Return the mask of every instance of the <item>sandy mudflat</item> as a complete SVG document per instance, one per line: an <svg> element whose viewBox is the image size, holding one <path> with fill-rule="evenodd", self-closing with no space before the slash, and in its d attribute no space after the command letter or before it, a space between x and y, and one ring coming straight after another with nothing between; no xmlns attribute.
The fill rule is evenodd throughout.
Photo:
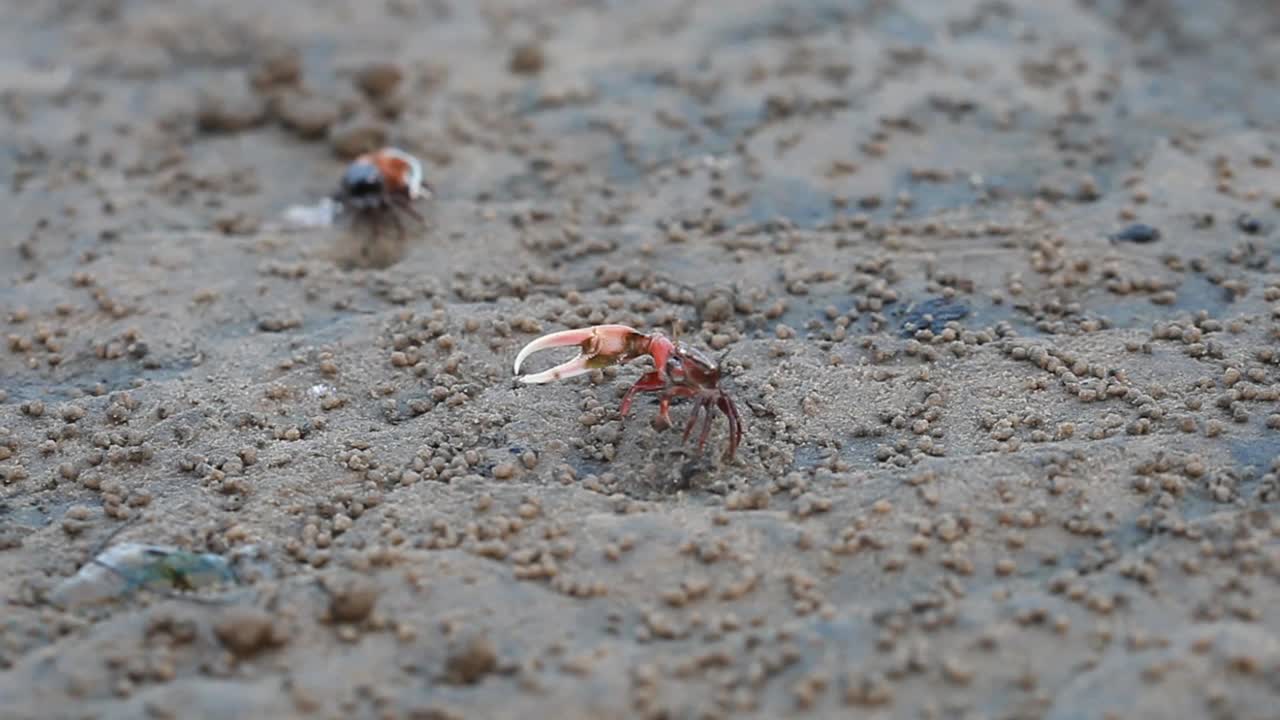
<svg viewBox="0 0 1280 720"><path fill-rule="evenodd" d="M716 0L38 1L0 7L0 340L0 718L784 718L1276 718L1280 683L1280 16L1271 0ZM717 417L705 453L679 438L689 403L674 405L675 430L658 431L650 395L620 419L620 396L644 369L633 365L544 386L514 383L510 364L520 347L544 332L608 322L669 331L719 357L747 430L735 461L722 461L726 422ZM385 142L419 155L437 195L420 205L429 225L371 240L358 227L293 227L285 212L327 196L352 154ZM160 546L133 569L103 572L92 556Z"/></svg>

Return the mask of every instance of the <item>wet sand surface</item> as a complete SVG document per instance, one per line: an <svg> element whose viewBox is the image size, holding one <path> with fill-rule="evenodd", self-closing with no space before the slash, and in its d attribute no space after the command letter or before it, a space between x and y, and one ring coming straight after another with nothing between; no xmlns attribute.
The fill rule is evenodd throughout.
<svg viewBox="0 0 1280 720"><path fill-rule="evenodd" d="M1280 197L1280 10L1266 0L983 0L608 1L299 0L7 2L0 13L1 198L0 325L0 714L5 718L784 718L1274 718L1280 681ZM510 363L540 333L607 322L664 330L718 355L747 429L735 461L722 460L726 421L717 417L705 453L680 438L689 403L674 405L675 430L656 430L651 396L619 418L620 396L644 369L629 365L550 385L516 384ZM284 211L330 194L352 155L385 142L418 154L437 193L406 239L284 224ZM132 543L164 547L131 571L97 573L101 598L71 580Z"/></svg>

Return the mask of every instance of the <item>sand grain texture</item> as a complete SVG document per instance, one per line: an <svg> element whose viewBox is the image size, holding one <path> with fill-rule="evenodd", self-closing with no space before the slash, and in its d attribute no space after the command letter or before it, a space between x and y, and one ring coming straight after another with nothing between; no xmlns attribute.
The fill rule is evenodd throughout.
<svg viewBox="0 0 1280 720"><path fill-rule="evenodd" d="M1 215L0 273L0 704L4 717L688 718L749 717L1074 718L1273 718L1280 677L1280 267L1278 138L1280 13L1271 2L872 0L579 2L125 0L87 3L7 3L0 12ZM629 366L553 385L521 386L510 375L515 352L543 332L608 322L666 329L719 354L748 431L735 464L718 461L726 424L718 419L705 456L681 445L678 431L653 429L649 398L619 419L619 397L642 370ZM348 158L384 140L421 156L438 196L422 206L430 225L365 246L354 228L289 228L283 213L331 194ZM86 608L59 609L50 596L107 542L152 544L231 558L253 554L237 588L138 592Z"/></svg>

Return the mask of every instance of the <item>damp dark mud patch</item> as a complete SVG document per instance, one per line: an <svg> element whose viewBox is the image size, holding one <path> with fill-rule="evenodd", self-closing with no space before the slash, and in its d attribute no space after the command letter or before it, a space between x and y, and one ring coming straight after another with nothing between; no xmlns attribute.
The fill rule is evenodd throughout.
<svg viewBox="0 0 1280 720"><path fill-rule="evenodd" d="M961 299L938 297L912 303L898 311L901 315L899 326L902 337L911 337L921 330L927 330L935 335L944 331L949 323L962 321L970 315L971 307Z"/></svg>
<svg viewBox="0 0 1280 720"><path fill-rule="evenodd" d="M830 449L811 445L797 446L793 451L792 470L807 471L815 468L821 463L827 462L832 454Z"/></svg>
<svg viewBox="0 0 1280 720"><path fill-rule="evenodd" d="M46 509L38 505L23 501L21 497L0 501L0 523L9 527L31 530L46 526L52 522L56 509Z"/></svg>
<svg viewBox="0 0 1280 720"><path fill-rule="evenodd" d="M759 12L754 16L737 21L722 29L714 38L717 45L747 45L773 39L799 40L828 33L847 25L856 17L864 21L873 20L882 4L871 0L855 0L851 2L841 2L829 0L817 0L810 2L792 0Z"/></svg>
<svg viewBox="0 0 1280 720"><path fill-rule="evenodd" d="M1280 457L1280 440L1266 434L1258 434L1231 440L1230 453L1240 472L1253 474L1255 479L1268 472L1275 460Z"/></svg>
<svg viewBox="0 0 1280 720"><path fill-rule="evenodd" d="M789 178L776 180L752 189L749 202L743 210L730 215L729 222L733 224L752 223L766 223L784 220L791 226L800 229L813 229L830 222L836 214L836 209L832 202L832 195L799 178Z"/></svg>
<svg viewBox="0 0 1280 720"><path fill-rule="evenodd" d="M843 289L836 283L811 286L804 295L788 297L785 311L777 318L759 324L747 323L747 329L767 333L779 324L790 326L798 333L818 339L830 340L836 327L832 318L856 313L857 317L846 325L845 338L888 336L913 339L920 330L928 330L935 335L941 333L951 323L955 323L960 331L993 330L1006 326L1020 335L1031 337L1046 335L1031 315L1010 302L996 302L984 295L959 294L951 298L907 295L874 311L858 308L862 293Z"/></svg>
<svg viewBox="0 0 1280 720"><path fill-rule="evenodd" d="M1085 12L1096 13L1127 37L1153 68L1146 83L1135 85L1135 92L1123 96L1124 106L1137 116L1176 118L1182 122L1208 123L1239 128L1273 123L1280 120L1280 100L1273 93L1257 92L1270 81L1251 48L1255 38L1267 37L1277 26L1276 14L1264 3L1233 3L1231 12L1203 14L1192 0L1174 0L1164 3L1131 3L1120 0L1101 0L1089 3Z"/></svg>
<svg viewBox="0 0 1280 720"><path fill-rule="evenodd" d="M102 504L92 498L68 494L65 488L59 488L12 492L12 488L1 488L9 494L0 500L0 549L4 549L6 538L21 544L22 539L49 527L64 517L71 507L92 507L96 511ZM71 530L79 529L76 524Z"/></svg>
<svg viewBox="0 0 1280 720"><path fill-rule="evenodd" d="M554 88L543 81L531 81L520 93L516 111L546 132L576 139L569 152L553 158L533 158L529 173L508 178L502 185L502 197L521 187L550 191L546 178L554 175L557 163L579 163L595 169L602 178L621 188L634 185L656 170L731 152L737 140L760 122L760 106L742 106L726 99L696 97L693 90L676 83L686 81L662 71L621 67L589 73L581 82L580 99L549 104L545 95Z"/></svg>
<svg viewBox="0 0 1280 720"><path fill-rule="evenodd" d="M1150 328L1152 324L1181 313L1195 314L1204 311L1212 318L1225 318L1242 310L1233 292L1214 284L1204 275L1196 273L1188 273L1182 276L1174 291L1176 294L1172 302L1167 304L1154 302L1152 294L1139 294L1119 295L1111 293L1092 293L1087 301L1087 310L1093 315L1106 318L1111 328L1122 329Z"/></svg>
<svg viewBox="0 0 1280 720"><path fill-rule="evenodd" d="M793 458L788 470L811 473L820 469L830 467L833 463L842 462L855 470L864 470L885 465L877 458L877 450L887 443L885 434L877 427L870 427L863 425L840 437L838 447L832 446L803 445L795 448L793 452Z"/></svg>
<svg viewBox="0 0 1280 720"><path fill-rule="evenodd" d="M193 358L173 358L146 364L123 361L113 363L99 362L73 362L51 371L34 371L0 380L0 390L4 390L11 401L25 402L34 400L71 399L101 390L105 393L135 389L141 384L170 382L186 378L199 363Z"/></svg>

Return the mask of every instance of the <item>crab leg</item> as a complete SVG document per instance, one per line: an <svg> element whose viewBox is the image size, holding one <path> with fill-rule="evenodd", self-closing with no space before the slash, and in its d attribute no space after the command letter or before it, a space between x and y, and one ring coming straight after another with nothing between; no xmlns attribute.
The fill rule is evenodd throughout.
<svg viewBox="0 0 1280 720"><path fill-rule="evenodd" d="M413 207L410 200L397 195L388 195L387 202L402 211L413 217L419 224L424 225L426 224L424 217Z"/></svg>
<svg viewBox="0 0 1280 720"><path fill-rule="evenodd" d="M690 437L692 432L696 425L698 419L701 412L705 411L709 412L709 410L703 402L699 402L694 407L689 416L684 429L682 442L687 442Z"/></svg>
<svg viewBox="0 0 1280 720"><path fill-rule="evenodd" d="M404 225L399 215L398 215L393 212L388 215L396 233L397 240L402 241L405 237L405 230Z"/></svg>
<svg viewBox="0 0 1280 720"><path fill-rule="evenodd" d="M514 362L514 373L519 375L521 366L528 356L543 349L577 345L580 349L579 354L571 360L539 373L520 377L521 382L530 384L543 383L574 377L620 362L624 362L642 354L636 346L636 338L644 339L644 335L626 325L599 325L588 328L562 331L549 334L536 339L521 349Z"/></svg>
<svg viewBox="0 0 1280 720"><path fill-rule="evenodd" d="M729 427L729 446L724 457L730 458L734 456L742 438L743 430L741 419L735 404L728 396L722 395L717 401L717 406L727 416Z"/></svg>
<svg viewBox="0 0 1280 720"><path fill-rule="evenodd" d="M702 429L699 438L698 447L700 452L704 449L710 433L714 416L709 405L712 401L708 399L701 402L699 407L703 408L703 417L704 417ZM729 431L732 432L732 427Z"/></svg>
<svg viewBox="0 0 1280 720"><path fill-rule="evenodd" d="M656 370L645 374L630 387L624 395L620 404L619 414L624 417L628 414L635 395L639 392L651 392L666 389L667 381ZM662 414L666 414L664 402Z"/></svg>

